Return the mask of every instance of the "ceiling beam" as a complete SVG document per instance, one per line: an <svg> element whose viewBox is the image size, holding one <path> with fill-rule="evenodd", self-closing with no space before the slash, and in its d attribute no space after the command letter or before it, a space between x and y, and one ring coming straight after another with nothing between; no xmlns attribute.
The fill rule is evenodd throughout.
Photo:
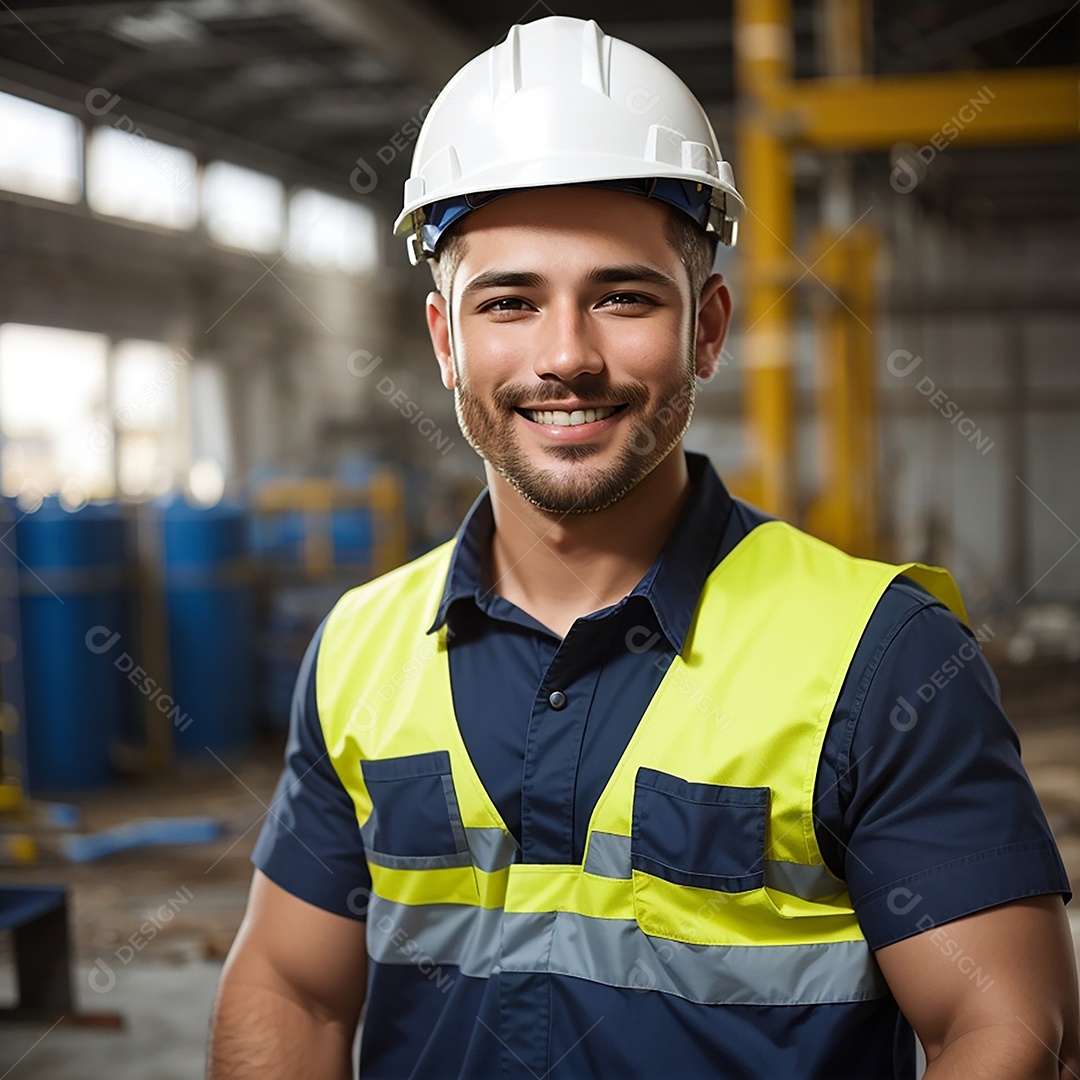
<svg viewBox="0 0 1080 1080"><path fill-rule="evenodd" d="M886 49L881 59L886 72L915 71L929 67L995 37L1001 37L1013 30L1068 7L1068 0L1007 0L990 7L983 7L970 15L923 34L903 48L894 52Z"/></svg>
<svg viewBox="0 0 1080 1080"><path fill-rule="evenodd" d="M416 0L397 0L391 5L374 0L304 0L298 6L298 12L323 33L339 42L369 50L400 72L403 77L433 97L465 63L483 51L485 44L475 40L444 17Z"/></svg>

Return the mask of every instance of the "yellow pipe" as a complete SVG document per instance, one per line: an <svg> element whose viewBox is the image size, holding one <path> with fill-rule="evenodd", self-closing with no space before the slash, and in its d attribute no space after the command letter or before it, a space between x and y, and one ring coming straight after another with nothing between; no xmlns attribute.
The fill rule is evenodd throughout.
<svg viewBox="0 0 1080 1080"><path fill-rule="evenodd" d="M781 517L791 518L794 508L792 476L793 436L793 408L791 378L791 283L795 239L794 186L791 162L781 133L770 122L774 101L792 75L791 5L787 0L737 0L735 7L736 75L741 98L741 115L737 131L740 189L747 193L747 215L740 227L744 278L746 409L750 432L751 471L745 495L766 510Z"/></svg>
<svg viewBox="0 0 1080 1080"><path fill-rule="evenodd" d="M864 74L867 67L867 56L872 54L870 21L863 0L820 0L822 50L825 68L831 76L858 76Z"/></svg>
<svg viewBox="0 0 1080 1080"><path fill-rule="evenodd" d="M1080 137L1080 69L1074 67L963 72L892 77L807 78L776 89L771 102L780 110L793 141L822 150L857 150L888 149L901 140L929 144L940 150L954 141L962 145L1016 144L1074 140Z"/></svg>
<svg viewBox="0 0 1080 1080"><path fill-rule="evenodd" d="M824 228L816 233L815 246L818 259L814 270L832 293L822 290L816 298L818 331L818 415L824 478L820 495L809 508L807 524L811 532L855 555L870 557L875 554L877 513L876 480L876 411L872 337L869 329L874 319L874 268L878 240L872 229L858 225L844 234Z"/></svg>

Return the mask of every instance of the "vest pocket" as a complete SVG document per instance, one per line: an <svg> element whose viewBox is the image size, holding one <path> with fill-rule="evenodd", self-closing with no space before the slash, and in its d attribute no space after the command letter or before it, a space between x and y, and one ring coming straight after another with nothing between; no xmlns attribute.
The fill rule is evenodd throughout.
<svg viewBox="0 0 1080 1080"><path fill-rule="evenodd" d="M770 795L768 787L739 787L689 781L643 766L635 777L630 850L636 920L647 934L711 944L718 929L718 912L755 903L764 891L766 830Z"/></svg>
<svg viewBox="0 0 1080 1080"><path fill-rule="evenodd" d="M445 750L428 753L361 761L361 770L373 807L370 817L361 828L369 860L394 869L435 869L470 865L471 858L454 789L449 753Z"/></svg>
<svg viewBox="0 0 1080 1080"><path fill-rule="evenodd" d="M740 892L763 887L765 844L769 789L765 787L748 788L689 782L675 776L643 767L638 770L634 794L631 845L631 867L674 883L729 892Z"/></svg>

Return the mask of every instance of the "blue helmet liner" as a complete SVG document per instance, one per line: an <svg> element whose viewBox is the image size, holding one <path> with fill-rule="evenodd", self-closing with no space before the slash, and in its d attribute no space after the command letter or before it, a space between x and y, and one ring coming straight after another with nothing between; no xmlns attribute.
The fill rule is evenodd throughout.
<svg viewBox="0 0 1080 1080"><path fill-rule="evenodd" d="M559 186L596 187L627 192L660 200L686 213L704 230L710 220L712 187L691 181L667 178L631 178L595 181ZM448 228L468 213L498 198L535 188L513 188L455 196L434 202L423 209L424 219L419 231L425 257L435 255L441 237Z"/></svg>

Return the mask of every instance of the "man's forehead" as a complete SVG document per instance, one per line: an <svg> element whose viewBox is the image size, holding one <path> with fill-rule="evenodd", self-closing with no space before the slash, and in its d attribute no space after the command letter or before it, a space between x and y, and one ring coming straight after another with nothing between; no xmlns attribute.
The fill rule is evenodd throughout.
<svg viewBox="0 0 1080 1080"><path fill-rule="evenodd" d="M461 224L462 249L460 266L471 276L495 266L542 272L542 268L531 263L554 260L585 275L605 266L647 265L671 277L679 261L668 237L670 211L665 206L631 193L568 187L538 188L499 198L470 213ZM573 244L567 244L567 233L573 233Z"/></svg>
<svg viewBox="0 0 1080 1080"><path fill-rule="evenodd" d="M639 195L605 189L574 186L551 186L531 189L500 197L469 213L459 226L465 235L517 229L538 231L571 229L631 240L652 233L662 240L668 216L667 207Z"/></svg>

